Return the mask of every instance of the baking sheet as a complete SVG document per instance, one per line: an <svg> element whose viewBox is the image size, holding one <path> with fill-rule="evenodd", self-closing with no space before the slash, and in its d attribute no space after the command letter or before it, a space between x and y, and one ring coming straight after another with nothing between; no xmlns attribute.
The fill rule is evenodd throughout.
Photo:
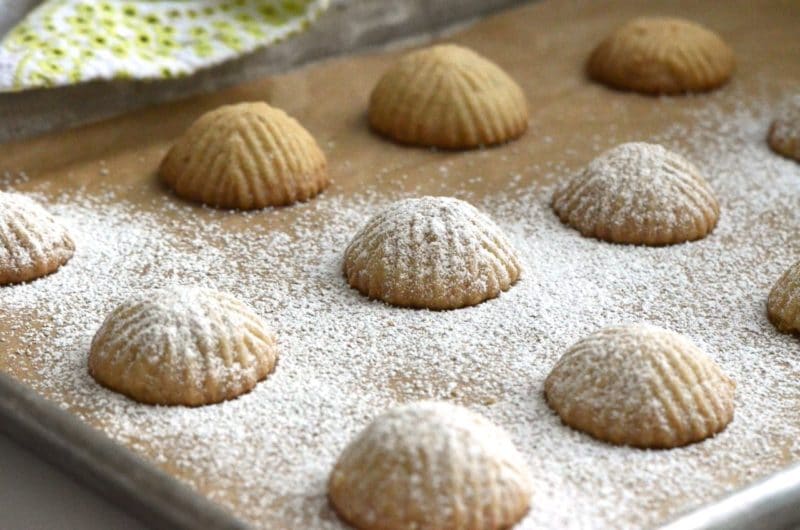
<svg viewBox="0 0 800 530"><path fill-rule="evenodd" d="M617 137L632 140L652 135L670 124L690 121L692 109L702 110L707 101L702 97L683 98L676 112L668 112L651 98L611 91L586 81L581 66L592 46L614 26L641 12L681 15L703 22L720 32L735 47L739 66L733 85L712 96L735 107L731 94L753 93L776 102L798 85L800 74L796 29L800 26L800 5L792 1L738 2L575 2L532 5L487 20L450 39L476 48L508 70L522 85L532 105L531 131L520 141L489 151L458 153L411 149L388 143L367 131L364 107L371 87L397 53L381 53L336 60L214 94L141 112L76 130L0 147L0 172L7 169L16 189L39 192L53 197L78 187L85 194L102 197L111 183L117 198L151 211L154 199L166 193L155 178L154 170L172 140L201 113L224 103L262 98L296 116L316 137L328 156L334 183L326 197L345 196L368 189L439 194L451 188L479 199L489 192L485 179L463 180L463 174L489 174L492 189L545 186L554 173L530 170L530 160L567 174L585 164L596 151L610 120L617 124ZM25 350L12 330L2 330L9 339L0 360L0 369L35 388L43 389L36 359L10 353ZM254 222L263 223L265 230L289 230L298 212L289 209L273 211L261 218L229 216L221 224L232 233ZM214 490L213 477L193 476L191 468L161 465L165 471L190 483L204 495ZM676 498L675 503L658 507L658 514L665 519L683 510L684 498ZM102 411L79 410L90 424L102 430ZM237 504L237 491L215 497L236 512L245 508ZM155 461L157 457L147 446L137 445L134 450ZM729 477L728 487L742 485L753 477ZM450 171L431 180L431 172L446 162ZM193 212L201 219L214 219L214 213L197 207ZM45 395L61 404L65 395ZM781 459L785 465L792 460L788 449ZM23 170L26 178L16 179ZM799 417L785 418L796 423Z"/></svg>

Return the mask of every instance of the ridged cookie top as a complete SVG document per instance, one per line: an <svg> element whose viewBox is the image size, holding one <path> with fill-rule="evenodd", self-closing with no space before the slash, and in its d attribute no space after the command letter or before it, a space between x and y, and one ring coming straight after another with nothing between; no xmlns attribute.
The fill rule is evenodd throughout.
<svg viewBox="0 0 800 530"><path fill-rule="evenodd" d="M526 99L520 87L501 68L469 49L454 45L439 45L408 53L386 72L372 92L369 103L369 120L372 127L380 133L402 143L455 149L502 143L522 135L527 128L528 112Z"/></svg>
<svg viewBox="0 0 800 530"><path fill-rule="evenodd" d="M260 102L223 106L205 114L192 124L166 155L159 170L161 178L181 197L210 205L229 208L248 209L285 205L313 197L328 185L327 163L324 155L311 135L294 119L281 110Z"/></svg>
<svg viewBox="0 0 800 530"><path fill-rule="evenodd" d="M547 401L566 424L604 441L641 447L664 448L675 447L702 440L724 429L733 417L735 384L721 369L688 339L676 333L649 325L629 325L603 329L579 341L562 356L546 379L545 386Z"/></svg>
<svg viewBox="0 0 800 530"><path fill-rule="evenodd" d="M713 230L719 218L719 205L712 190L697 168L682 157L656 144L636 142L622 144L598 156L582 171L554 193L552 204L555 211L562 221L580 231L583 235L619 243L655 245L673 244L702 238Z"/></svg>
<svg viewBox="0 0 800 530"><path fill-rule="evenodd" d="M230 295L205 288L173 287L166 289L143 292L128 299L110 313L93 339L89 359L90 374L101 384L141 402L166 405L202 405L231 399L250 390L270 373L276 363L277 353L274 339L263 320L246 305Z"/></svg>
<svg viewBox="0 0 800 530"><path fill-rule="evenodd" d="M776 152L784 156L800 161L800 94L797 94L788 100L786 104L782 106L780 113L773 122L769 131L768 142L772 149Z"/></svg>
<svg viewBox="0 0 800 530"><path fill-rule="evenodd" d="M668 17L640 17L632 20L616 30L597 46L588 62L588 72L592 78L616 88L641 92L672 94L713 89L727 82L733 72L735 61L733 51L718 35L698 24L683 19Z"/></svg>
<svg viewBox="0 0 800 530"><path fill-rule="evenodd" d="M794 333L800 332L800 261L787 270L776 283L769 294L768 303L768 315L770 320L780 331Z"/></svg>
<svg viewBox="0 0 800 530"><path fill-rule="evenodd" d="M397 201L375 216L356 234L346 249L344 257L344 272L350 284L366 295L395 305L431 309L450 309L476 304L499 295L517 280L521 272L521 265L515 251L499 228L492 220L469 204L455 198L427 196Z"/></svg>
<svg viewBox="0 0 800 530"><path fill-rule="evenodd" d="M18 193L0 192L0 285L29 281L54 272L71 258L74 252L75 245L66 228L63 226L40 205L27 197Z"/></svg>
<svg viewBox="0 0 800 530"><path fill-rule="evenodd" d="M395 408L379 416L350 443L340 456L330 477L328 489L330 500L341 517L356 528L367 530L405 530L411 528L434 530L491 530L509 528L527 512L532 492L532 484L526 464L505 432L481 416L462 407L436 402L422 402Z"/></svg>

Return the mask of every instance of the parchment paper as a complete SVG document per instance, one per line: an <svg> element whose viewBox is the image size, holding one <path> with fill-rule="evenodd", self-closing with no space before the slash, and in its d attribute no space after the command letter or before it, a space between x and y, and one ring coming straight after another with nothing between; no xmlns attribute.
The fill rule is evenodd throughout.
<svg viewBox="0 0 800 530"><path fill-rule="evenodd" d="M112 179L118 196L147 208L152 197L166 193L155 177L155 169L171 142L200 114L224 103L260 99L285 109L308 128L326 152L334 182L326 194L349 194L370 187L388 190L412 190L440 194L449 183L481 195L487 193L486 180L470 183L462 178L469 174L490 174L493 188L546 184L546 177L529 169L534 159L541 168L551 163L569 172L583 165L594 155L598 136L609 122L617 123L619 139L632 140L644 138L671 123L687 119L685 113L670 115L650 97L614 91L586 80L582 65L594 45L613 28L639 13L672 14L694 19L718 31L734 48L739 62L733 82L722 90L750 91L776 101L800 85L800 3L790 0L697 2L697 1L614 1L542 2L490 18L449 39L473 47L502 66L521 83L531 104L530 131L519 141L487 151L442 152L398 146L373 135L366 126L365 109L371 87L399 52L381 53L338 59L217 93L151 109L82 128L0 147L0 171L25 171L31 180L16 188L54 194L82 186L87 194L98 193ZM38 377L35 360L7 353L26 347L12 340L0 354L0 368L34 387ZM262 222L265 229L284 229L293 223L293 210L278 210L261 219L248 218L247 223ZM702 108L705 96L683 98L684 109ZM180 476L200 485L201 494L214 485L203 477ZM244 221L234 216L226 219L227 230L238 231ZM664 506L660 512L667 516L681 511L681 506ZM446 176L434 171L446 160L451 168ZM110 177L97 176L101 162L109 168ZM237 494L234 490L225 498L235 510ZM731 484L743 485L746 477L731 477ZM800 413L785 421L800 422ZM197 207L200 219L208 213ZM164 464L167 472L180 473Z"/></svg>

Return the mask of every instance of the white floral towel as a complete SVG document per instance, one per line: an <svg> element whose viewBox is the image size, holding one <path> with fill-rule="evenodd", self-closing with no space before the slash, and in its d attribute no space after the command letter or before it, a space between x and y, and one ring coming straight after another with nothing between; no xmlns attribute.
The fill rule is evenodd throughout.
<svg viewBox="0 0 800 530"><path fill-rule="evenodd" d="M46 0L0 40L0 92L65 85L94 80L123 79L158 79L183 76L281 40L306 28L328 5L328 0L66 0Z"/></svg>

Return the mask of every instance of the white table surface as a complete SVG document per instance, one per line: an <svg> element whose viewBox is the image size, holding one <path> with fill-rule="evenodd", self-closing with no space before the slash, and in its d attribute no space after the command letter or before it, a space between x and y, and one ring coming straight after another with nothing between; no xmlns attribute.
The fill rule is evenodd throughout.
<svg viewBox="0 0 800 530"><path fill-rule="evenodd" d="M67 530L71 529L88 530L146 530L145 526L58 470L6 437L0 434L0 527L4 530Z"/></svg>

